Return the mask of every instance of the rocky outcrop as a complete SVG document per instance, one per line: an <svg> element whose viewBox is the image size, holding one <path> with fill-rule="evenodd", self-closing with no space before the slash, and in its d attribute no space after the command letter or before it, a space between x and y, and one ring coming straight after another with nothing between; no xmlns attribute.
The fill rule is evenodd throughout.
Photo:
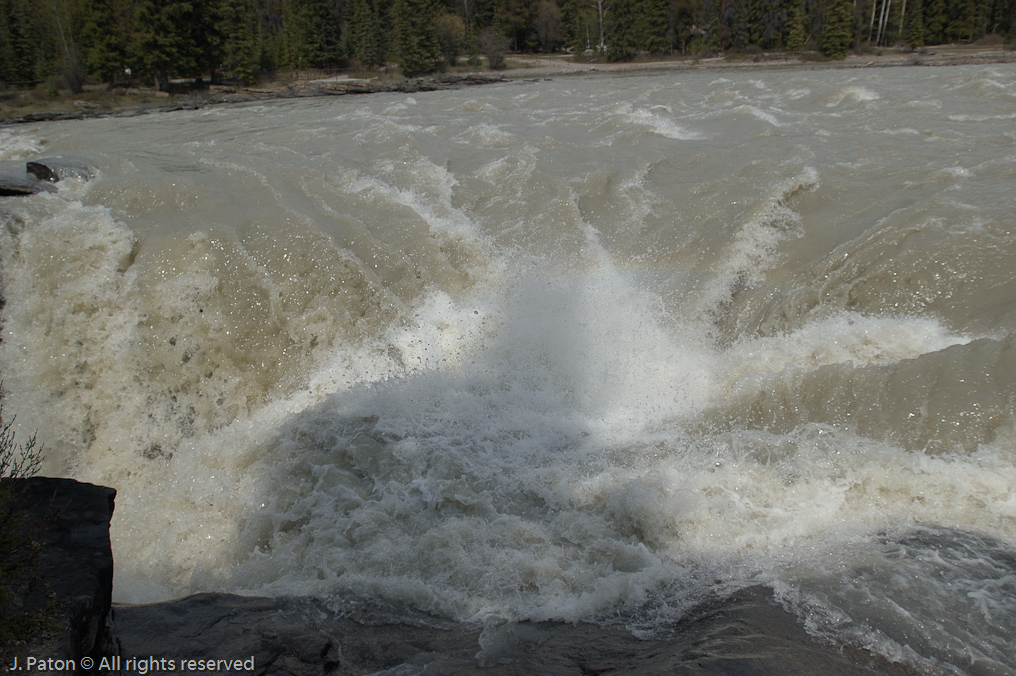
<svg viewBox="0 0 1016 676"><path fill-rule="evenodd" d="M702 605L661 637L641 641L622 627L611 628L588 623L532 622L502 624L486 628L440 619L410 608L368 598L343 598L330 603L310 598L253 598L219 594L201 594L177 601L151 605L114 607L112 628L121 662L129 657L159 660L162 673L192 671L200 660L225 660L221 664L244 662L246 673L291 675L416 674L448 676L483 674L507 676L603 674L628 675L703 675L822 674L826 676L901 675L914 673L862 651L842 650L819 643L801 628L796 618L773 601L771 590L756 587ZM181 660L195 660L195 665L183 665Z"/></svg>
<svg viewBox="0 0 1016 676"><path fill-rule="evenodd" d="M56 189L51 184L38 181L35 177L28 174L23 163L6 161L8 162L0 162L0 197L19 196L25 196L35 194L42 191L52 191Z"/></svg>
<svg viewBox="0 0 1016 676"><path fill-rule="evenodd" d="M77 159L56 157L33 160L24 164L17 162L0 162L0 196L26 196L45 191L56 191L54 183L68 179L91 180L94 175L93 170L85 163Z"/></svg>
<svg viewBox="0 0 1016 676"><path fill-rule="evenodd" d="M29 656L79 662L82 657L100 658L107 649L107 622L112 596L113 562L109 531L116 493L114 489L82 483L70 479L33 478L14 481L10 488L18 494L25 516L16 527L28 541L34 541L41 545L38 559L23 579L12 585L14 610L27 614L41 612L50 627L34 639L17 647L15 654L23 660Z"/></svg>
<svg viewBox="0 0 1016 676"><path fill-rule="evenodd" d="M93 179L93 170L86 164L79 160L71 158L54 157L34 160L26 163L26 172L40 181L46 181L54 183L67 179L89 180Z"/></svg>

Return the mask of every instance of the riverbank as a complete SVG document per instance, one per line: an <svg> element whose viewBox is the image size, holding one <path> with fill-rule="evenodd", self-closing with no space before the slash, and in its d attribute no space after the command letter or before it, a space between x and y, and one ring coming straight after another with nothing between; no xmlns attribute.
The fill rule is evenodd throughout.
<svg viewBox="0 0 1016 676"><path fill-rule="evenodd" d="M104 90L88 89L72 99L45 101L26 101L14 104L0 98L0 126L49 121L86 119L104 117L128 117L150 113L197 109L214 105L282 99L389 92L411 93L503 82L507 78L495 73L462 73L413 78L398 77L363 79L342 75L325 78L317 77L283 77L248 87L214 86L188 90L181 88L179 93L157 92L151 89Z"/></svg>
<svg viewBox="0 0 1016 676"><path fill-rule="evenodd" d="M158 92L153 89L135 88L109 90L103 85L88 87L80 95L70 96L39 92L0 92L0 126L48 121L134 115L201 108L213 105L282 99L389 92L411 93L519 80L603 73L629 73L673 70L787 68L876 68L881 67L983 65L1016 62L1016 51L1010 46L943 45L916 52L885 50L863 54L852 54L841 60L827 60L816 54L794 55L782 53L737 54L702 58L689 57L617 63L577 60L569 56L524 56L509 60L509 68L502 71L464 71L414 78L391 75L362 78L343 73L332 75L310 71L286 74L250 87L231 86L181 87L176 93Z"/></svg>

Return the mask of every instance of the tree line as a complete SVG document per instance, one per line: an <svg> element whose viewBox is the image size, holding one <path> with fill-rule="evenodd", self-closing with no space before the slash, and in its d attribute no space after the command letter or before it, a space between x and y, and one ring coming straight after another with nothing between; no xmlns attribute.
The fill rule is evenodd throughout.
<svg viewBox="0 0 1016 676"><path fill-rule="evenodd" d="M0 84L25 87L49 80L77 92L88 78L110 84L145 80L165 90L171 77L253 82L260 73L307 68L323 68L353 65L368 69L394 65L409 76L452 65L465 56L478 64L481 54L493 69L503 65L505 52L555 52L564 50L612 61L631 60L640 55L705 54L736 50L819 50L836 59L855 47L906 45L915 49L934 44L975 41L991 34L1016 39L1016 0L0 0Z"/></svg>

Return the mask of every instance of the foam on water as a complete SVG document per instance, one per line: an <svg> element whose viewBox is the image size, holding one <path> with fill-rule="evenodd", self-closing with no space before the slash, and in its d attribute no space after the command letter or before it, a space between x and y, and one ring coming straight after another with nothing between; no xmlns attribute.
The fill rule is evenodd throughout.
<svg viewBox="0 0 1016 676"><path fill-rule="evenodd" d="M847 103L858 103L869 102L879 100L879 94L871 89L860 85L850 85L844 87L833 93L829 97L826 107L837 107Z"/></svg>
<svg viewBox="0 0 1016 676"><path fill-rule="evenodd" d="M650 129L661 136L675 140L700 139L701 135L691 131L678 124L667 114L672 111L640 108L634 108L629 105L624 108L624 114L633 124Z"/></svg>
<svg viewBox="0 0 1016 676"><path fill-rule="evenodd" d="M31 158L38 155L45 144L40 140L7 130L0 130L0 161L10 161Z"/></svg>

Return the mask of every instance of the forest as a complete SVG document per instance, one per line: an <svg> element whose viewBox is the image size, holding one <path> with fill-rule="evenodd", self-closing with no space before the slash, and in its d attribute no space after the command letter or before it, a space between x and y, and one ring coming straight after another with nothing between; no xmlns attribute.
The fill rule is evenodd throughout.
<svg viewBox="0 0 1016 676"><path fill-rule="evenodd" d="M86 82L107 82L110 87L142 82L166 90L172 78L247 84L275 71L347 67L369 70L395 67L408 77L445 68L464 60L494 68L502 67L509 52L570 52L581 58L623 61L649 56L713 54L754 51L819 52L827 58L841 58L850 50L903 46L916 50L935 44L1016 38L1016 0L0 0L0 87L32 87L45 83L78 92Z"/></svg>

